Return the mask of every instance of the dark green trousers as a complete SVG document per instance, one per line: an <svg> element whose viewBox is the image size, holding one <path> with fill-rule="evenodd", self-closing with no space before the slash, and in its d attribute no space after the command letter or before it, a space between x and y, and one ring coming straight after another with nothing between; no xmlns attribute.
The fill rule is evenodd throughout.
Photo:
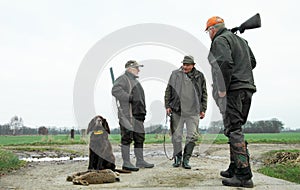
<svg viewBox="0 0 300 190"><path fill-rule="evenodd" d="M121 137L121 144L124 145L129 146L134 140L134 147L137 148L143 148L143 144L145 140L145 136L144 123L143 121L138 121L140 120L133 119L132 121L133 125L132 127L133 131L127 128L120 123Z"/></svg>
<svg viewBox="0 0 300 190"><path fill-rule="evenodd" d="M232 91L227 92L226 99L221 100L224 102L219 102L219 106L221 113L223 117L224 129L224 133L229 139L230 145L231 159L233 159L237 169L250 168L249 159L249 155L243 133L242 129L242 125L246 123L251 104L253 92L249 90L245 89L238 90Z"/></svg>

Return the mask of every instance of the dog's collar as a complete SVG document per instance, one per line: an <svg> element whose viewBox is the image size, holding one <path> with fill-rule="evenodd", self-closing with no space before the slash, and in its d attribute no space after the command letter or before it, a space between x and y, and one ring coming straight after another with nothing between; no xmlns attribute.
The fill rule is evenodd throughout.
<svg viewBox="0 0 300 190"><path fill-rule="evenodd" d="M98 131L93 131L94 135L99 135L103 134L103 130L96 130Z"/></svg>

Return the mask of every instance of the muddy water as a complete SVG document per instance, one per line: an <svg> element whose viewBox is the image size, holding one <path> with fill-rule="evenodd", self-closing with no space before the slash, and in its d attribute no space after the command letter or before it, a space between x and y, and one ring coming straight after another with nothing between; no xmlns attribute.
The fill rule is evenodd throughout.
<svg viewBox="0 0 300 190"><path fill-rule="evenodd" d="M74 161L88 160L88 157L73 157L75 158L71 157L44 157L39 158L33 157L28 157L24 158L20 158L18 159L23 160L29 162L44 162L59 161L75 160Z"/></svg>

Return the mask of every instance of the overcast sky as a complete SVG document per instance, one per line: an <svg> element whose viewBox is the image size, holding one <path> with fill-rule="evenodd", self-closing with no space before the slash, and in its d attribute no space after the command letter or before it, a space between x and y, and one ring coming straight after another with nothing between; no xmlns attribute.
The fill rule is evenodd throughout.
<svg viewBox="0 0 300 190"><path fill-rule="evenodd" d="M258 90L253 97L253 102L249 116L250 122L265 119L278 118L289 128L300 128L299 110L300 104L297 87L300 80L299 47L300 42L299 31L299 1L288 0L284 1L243 1L239 0L225 1L220 0L210 1L165 1L157 0L115 1L53 0L49 1L39 0L18 1L14 0L0 0L0 88L1 92L0 101L0 124L7 124L14 115L22 117L26 126L33 127L42 126L77 127L78 123L74 114L73 98L75 78L85 56L99 41L112 33L125 27L145 23L155 23L169 25L185 31L195 37L209 50L210 44L209 36L204 31L206 22L209 17L217 15L223 18L228 28L237 26L256 13L260 13L262 20L262 28L248 31L240 35L248 41L257 59L257 66L254 71L255 82ZM116 77L122 74L125 62L129 59L135 59L139 61L154 59L164 60L173 64L175 68L179 67L183 54L166 47L152 45L128 48L106 63L105 68L99 72L94 91L94 105L97 113L107 118L112 128L117 126L117 118L114 109L114 100L110 93L112 87L109 74L109 67L114 66ZM145 88L148 112L147 120L155 114L165 115L162 104L165 86L164 81L148 80L141 83ZM200 124L207 125L211 119L208 115ZM152 114L151 106L163 108ZM213 106L214 102L210 99L209 106ZM147 64L140 73L147 69ZM158 120L161 124L165 120Z"/></svg>

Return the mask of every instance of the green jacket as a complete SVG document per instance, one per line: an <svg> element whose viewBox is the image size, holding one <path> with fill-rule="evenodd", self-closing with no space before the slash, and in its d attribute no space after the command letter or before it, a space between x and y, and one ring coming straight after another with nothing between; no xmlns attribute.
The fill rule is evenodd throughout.
<svg viewBox="0 0 300 190"><path fill-rule="evenodd" d="M213 83L214 98L215 98L217 91L229 91L241 89L248 89L254 92L256 91L256 87L254 81L252 70L256 67L256 60L246 40L234 34L230 31L225 28L224 29L220 29L212 40L210 51L208 58L212 68Z"/></svg>
<svg viewBox="0 0 300 190"><path fill-rule="evenodd" d="M180 113L181 109L180 99L179 95L181 92L183 76L182 73L183 73L182 68L181 68L172 72L167 87L165 91L165 106L166 108L170 108L175 112ZM198 110L197 111L198 113L203 112L205 112L207 108L207 96L206 81L204 77L203 73L202 73L194 68L190 76L192 82L193 82L195 89L196 96L194 96L199 98L194 102L199 106L197 106Z"/></svg>

